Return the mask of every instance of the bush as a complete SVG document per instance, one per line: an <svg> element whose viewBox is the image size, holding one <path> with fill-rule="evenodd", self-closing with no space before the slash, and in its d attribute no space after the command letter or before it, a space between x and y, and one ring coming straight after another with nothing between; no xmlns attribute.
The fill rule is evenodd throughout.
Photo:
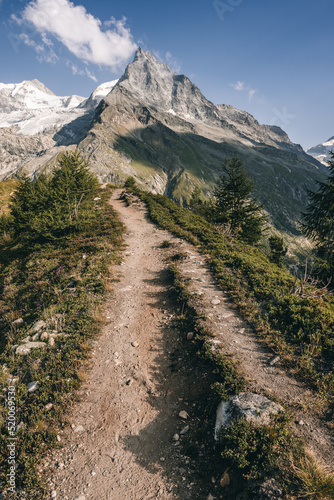
<svg viewBox="0 0 334 500"><path fill-rule="evenodd" d="M136 182L134 178L135 177L129 176L126 180L124 184L124 187L127 188L136 188Z"/></svg>
<svg viewBox="0 0 334 500"><path fill-rule="evenodd" d="M244 477L259 477L263 471L268 471L274 466L278 456L282 454L283 450L282 446L289 436L289 431L287 425L287 417L282 415L273 420L272 425L262 426L255 426L247 422L244 416L229 426L221 429L219 437L219 446L221 450L221 455L228 463L231 467L242 471Z"/></svg>

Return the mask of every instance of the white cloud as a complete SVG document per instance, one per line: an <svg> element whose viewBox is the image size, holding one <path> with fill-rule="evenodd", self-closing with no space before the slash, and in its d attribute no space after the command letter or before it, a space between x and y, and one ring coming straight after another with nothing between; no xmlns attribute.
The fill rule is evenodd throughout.
<svg viewBox="0 0 334 500"><path fill-rule="evenodd" d="M169 52L166 53L166 58L167 64L170 68L170 69L176 73L180 73L181 69L181 65L178 59L177 59Z"/></svg>
<svg viewBox="0 0 334 500"><path fill-rule="evenodd" d="M230 86L234 88L237 91L244 91L248 92L248 97L250 101L252 100L254 96L257 92L257 90L245 85L245 82L239 81L235 82L237 83L231 83Z"/></svg>
<svg viewBox="0 0 334 500"><path fill-rule="evenodd" d="M114 71L118 70L121 65L125 63L137 47L129 30L125 25L126 19L118 20L112 18L105 23L89 14L83 6L76 6L68 0L33 0L24 9L20 18L13 18L20 24L24 22L31 23L42 36L43 45L48 45L51 35L65 45L67 49L80 59L87 63L92 63L109 67Z"/></svg>
<svg viewBox="0 0 334 500"><path fill-rule="evenodd" d="M159 51L153 51L154 56L161 62L168 65L171 70L178 74L181 70L181 64L179 60L172 55L169 51L164 54Z"/></svg>
<svg viewBox="0 0 334 500"><path fill-rule="evenodd" d="M232 83L230 84L235 90L240 91L245 90L244 82L239 81L236 83Z"/></svg>
<svg viewBox="0 0 334 500"><path fill-rule="evenodd" d="M254 96L257 91L254 89L249 89L248 93L249 99L250 100L252 100Z"/></svg>
<svg viewBox="0 0 334 500"><path fill-rule="evenodd" d="M89 68L81 69L72 61L68 60L67 59L66 64L71 70L73 75L86 76L93 80L95 82L97 82L97 79L94 74L91 73L88 69Z"/></svg>
<svg viewBox="0 0 334 500"><path fill-rule="evenodd" d="M37 59L40 62L56 63L59 58L53 49L53 45L52 42L43 36L41 44L33 40L27 33L23 33L19 36L27 46L31 47L35 50L38 55Z"/></svg>

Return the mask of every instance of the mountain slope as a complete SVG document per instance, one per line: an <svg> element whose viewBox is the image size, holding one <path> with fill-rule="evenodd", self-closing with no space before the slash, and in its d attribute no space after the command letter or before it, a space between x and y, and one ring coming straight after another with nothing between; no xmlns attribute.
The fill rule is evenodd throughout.
<svg viewBox="0 0 334 500"><path fill-rule="evenodd" d="M317 159L318 161L327 166L327 162L328 162L330 158L330 154L329 153L330 151L334 151L334 136L333 136L325 142L311 148L307 150L307 153Z"/></svg>
<svg viewBox="0 0 334 500"><path fill-rule="evenodd" d="M296 218L307 202L307 189L314 188L316 180L323 180L325 176L322 166L313 158L307 155L299 145L294 145L280 128L261 125L249 114L227 105L216 106L205 98L200 91L187 77L173 73L167 66L157 61L150 53L138 49L133 63L129 64L122 78L98 107L92 126L85 138L78 146L89 159L101 178L117 182L132 174L143 187L165 194L182 203L189 197L195 185L199 185L206 194L211 190L220 172L223 159L235 153L243 160L248 171L254 180L261 199L266 201L266 206L276 227L296 232Z"/></svg>

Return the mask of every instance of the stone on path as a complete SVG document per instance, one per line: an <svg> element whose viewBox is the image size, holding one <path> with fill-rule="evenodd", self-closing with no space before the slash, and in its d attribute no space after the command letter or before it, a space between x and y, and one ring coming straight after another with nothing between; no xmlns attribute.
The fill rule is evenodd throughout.
<svg viewBox="0 0 334 500"><path fill-rule="evenodd" d="M283 410L282 406L261 395L245 392L232 397L227 401L222 401L218 407L217 412L215 430L215 440L218 440L219 432L222 428L230 425L244 415L248 422L257 425L268 425L270 422L270 416L277 414Z"/></svg>
<svg viewBox="0 0 334 500"><path fill-rule="evenodd" d="M189 417L188 413L185 411L180 411L179 413L179 417L185 420Z"/></svg>

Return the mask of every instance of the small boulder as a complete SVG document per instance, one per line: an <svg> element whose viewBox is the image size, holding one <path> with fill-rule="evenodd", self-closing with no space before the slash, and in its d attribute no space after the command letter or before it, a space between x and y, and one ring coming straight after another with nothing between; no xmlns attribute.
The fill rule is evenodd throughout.
<svg viewBox="0 0 334 500"><path fill-rule="evenodd" d="M32 382L28 384L27 383L28 393L32 393L37 391L39 388L39 383L38 381L34 381Z"/></svg>
<svg viewBox="0 0 334 500"><path fill-rule="evenodd" d="M29 354L32 349L40 348L44 348L45 347L45 343L41 342L29 342L17 347L15 351L16 354L26 355Z"/></svg>
<svg viewBox="0 0 334 500"><path fill-rule="evenodd" d="M284 410L282 406L261 395L245 392L232 397L227 401L222 401L218 407L216 416L215 435L215 440L218 440L219 432L222 427L231 425L235 421L244 416L248 422L257 425L268 425L270 422L270 417Z"/></svg>
<svg viewBox="0 0 334 500"><path fill-rule="evenodd" d="M30 334L36 333L47 327L47 323L45 321L41 320L39 320L33 325L29 331Z"/></svg>

